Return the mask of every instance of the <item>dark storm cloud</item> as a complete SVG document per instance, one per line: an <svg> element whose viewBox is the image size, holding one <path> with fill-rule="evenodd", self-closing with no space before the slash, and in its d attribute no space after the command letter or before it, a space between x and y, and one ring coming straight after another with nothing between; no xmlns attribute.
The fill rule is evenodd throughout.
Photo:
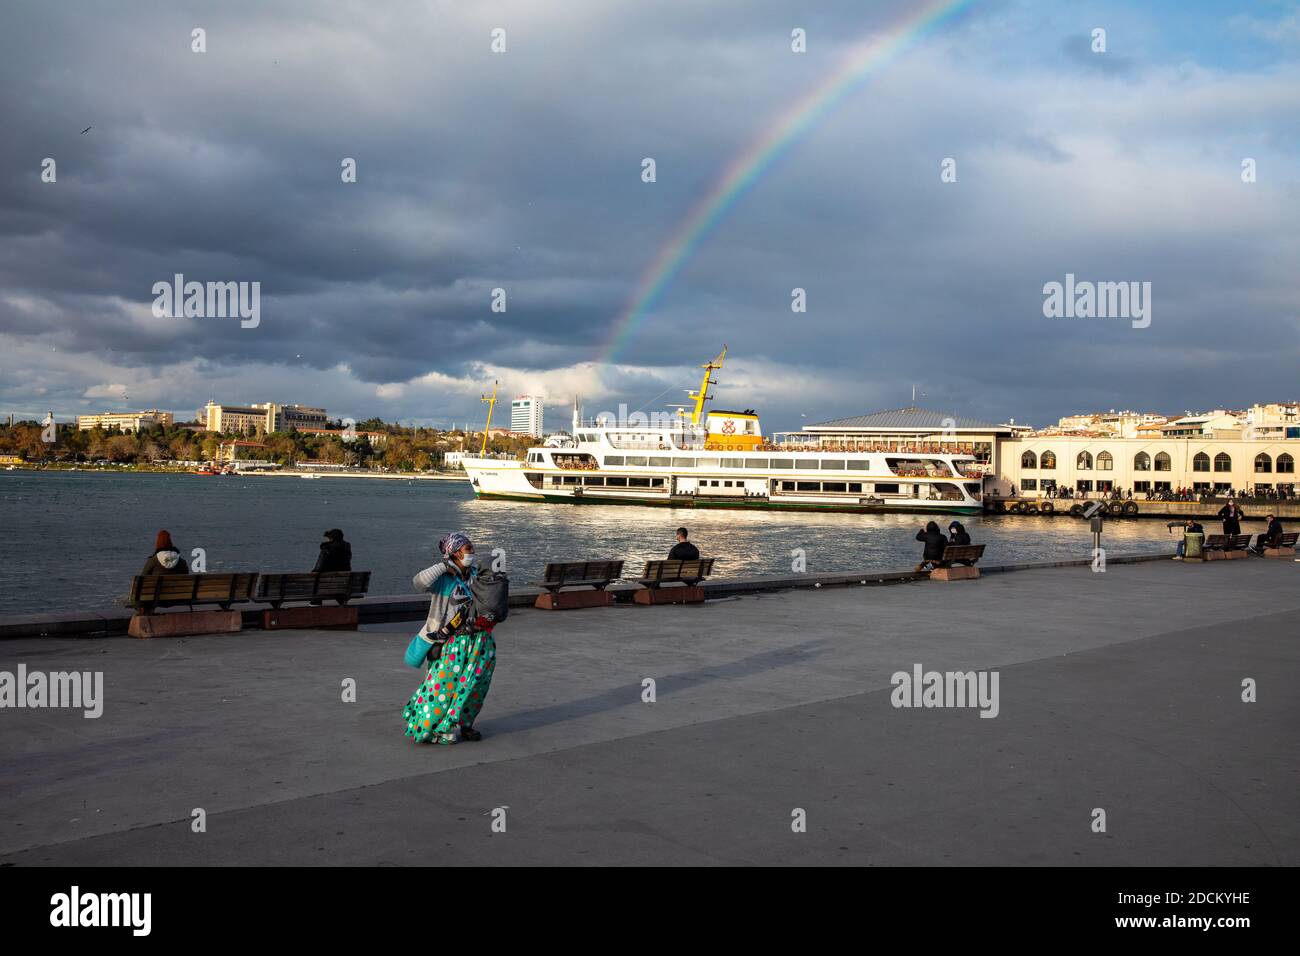
<svg viewBox="0 0 1300 956"><path fill-rule="evenodd" d="M778 425L793 425L815 397L817 419L905 403L915 382L931 402L981 417L1047 419L1081 404L1210 405L1252 400L1247 370L1283 376L1296 357L1295 224L1276 211L1288 151L1296 148L1294 69L1240 74L1108 51L1103 66L1068 11L1009 3L978 5L873 77L791 147L717 223L616 357L623 367L590 374L574 367L595 357L646 266L734 157L835 69L849 43L895 22L908 5L748 3L681 3L324 4L140 4L117 7L9 5L0 17L0 97L7 128L0 147L0 335L7 342L0 399L20 409L98 405L116 382L149 403L189 410L205 401L298 400L401 419L478 416L479 375L504 376L509 387L554 389L558 405L575 389L650 397L729 342L739 380L771 402ZM1154 324L1146 331L1043 319L1041 286L1069 272L1097 280L1150 280L1157 290ZM151 285L180 271L187 279L260 281L262 321L256 330L222 319L154 319ZM1263 355L1223 345L1224 323L1280 344ZM1110 49L1145 50L1131 26L1111 16ZM1241 155L1257 155L1269 175L1248 188L1237 177ZM809 53L789 53L791 27L809 29ZM488 30L507 27L508 53L490 54ZM790 313L791 288L807 289L809 314ZM58 184L40 183L40 160L58 160ZM942 158L957 158L958 182L939 183ZM190 29L206 28L208 53L190 52ZM640 182L642 157L656 158L659 182ZM357 159L358 183L340 182L342 158ZM507 290L507 312L488 310L496 287ZM1225 384L1188 388L1199 375Z"/></svg>

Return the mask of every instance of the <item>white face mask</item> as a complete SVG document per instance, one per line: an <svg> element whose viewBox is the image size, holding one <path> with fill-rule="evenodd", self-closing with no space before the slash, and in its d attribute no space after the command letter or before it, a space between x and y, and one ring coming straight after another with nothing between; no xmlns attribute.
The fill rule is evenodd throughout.
<svg viewBox="0 0 1300 956"><path fill-rule="evenodd" d="M472 568L477 566L478 561L477 554L471 553L464 556L461 560L462 567L468 568Z"/></svg>

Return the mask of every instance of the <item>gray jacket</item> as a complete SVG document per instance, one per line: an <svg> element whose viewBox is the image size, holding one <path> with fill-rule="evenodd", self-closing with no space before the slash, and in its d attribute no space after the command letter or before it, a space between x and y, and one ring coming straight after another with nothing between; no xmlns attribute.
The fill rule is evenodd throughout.
<svg viewBox="0 0 1300 956"><path fill-rule="evenodd" d="M446 562L438 562L413 576L413 584L417 590L430 592L432 596L426 622L418 634L428 640L439 640L446 636L437 633L448 624L462 605L470 600L471 596L465 581L449 569ZM478 568L471 568L471 578L477 574Z"/></svg>

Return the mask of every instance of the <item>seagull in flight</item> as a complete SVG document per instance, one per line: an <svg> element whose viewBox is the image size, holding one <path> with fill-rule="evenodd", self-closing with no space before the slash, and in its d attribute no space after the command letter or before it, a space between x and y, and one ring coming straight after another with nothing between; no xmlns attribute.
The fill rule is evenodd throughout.
<svg viewBox="0 0 1300 956"><path fill-rule="evenodd" d="M83 135L91 129L93 128L92 126L88 126L87 128L82 131L79 135Z"/></svg>

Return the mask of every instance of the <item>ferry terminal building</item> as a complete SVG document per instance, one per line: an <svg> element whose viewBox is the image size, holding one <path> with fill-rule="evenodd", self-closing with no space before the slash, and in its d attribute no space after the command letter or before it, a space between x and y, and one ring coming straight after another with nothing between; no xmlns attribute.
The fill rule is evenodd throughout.
<svg viewBox="0 0 1300 956"><path fill-rule="evenodd" d="M1133 495L1186 488L1212 495L1234 489L1239 494L1280 492L1291 496L1296 490L1296 460L1300 455L1300 433L1295 429L1257 429L1250 434L1220 417L1206 416L1142 426L1135 437L1059 433L1033 436L1025 426L990 423L913 406L808 425L792 436L812 447L863 442L899 450L928 450L969 453L985 464L984 493L995 496L1009 495L1013 486L1022 497L1048 496L1067 486L1077 495L1132 489Z"/></svg>

